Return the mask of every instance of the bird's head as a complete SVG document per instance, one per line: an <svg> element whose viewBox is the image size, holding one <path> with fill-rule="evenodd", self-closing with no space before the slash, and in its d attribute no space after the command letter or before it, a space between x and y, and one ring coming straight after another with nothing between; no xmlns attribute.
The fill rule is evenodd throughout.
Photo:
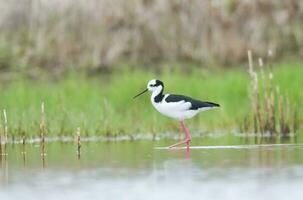
<svg viewBox="0 0 303 200"><path fill-rule="evenodd" d="M148 91L155 92L155 91L159 91L163 90L164 86L163 82L159 80L153 79L154 80L150 80L147 85L147 87Z"/></svg>
<svg viewBox="0 0 303 200"><path fill-rule="evenodd" d="M161 93L159 92L163 91L164 87L164 85L162 81L156 79L150 80L147 85L147 88L143 91L137 95L133 97L135 98L143 94L148 91L151 91L153 93Z"/></svg>

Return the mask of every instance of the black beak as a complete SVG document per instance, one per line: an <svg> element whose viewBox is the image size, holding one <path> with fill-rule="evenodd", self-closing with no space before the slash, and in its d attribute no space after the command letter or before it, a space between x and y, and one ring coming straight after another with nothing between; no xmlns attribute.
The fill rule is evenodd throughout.
<svg viewBox="0 0 303 200"><path fill-rule="evenodd" d="M133 99L134 99L139 96L143 94L149 90L147 89L145 89L145 90L133 97Z"/></svg>

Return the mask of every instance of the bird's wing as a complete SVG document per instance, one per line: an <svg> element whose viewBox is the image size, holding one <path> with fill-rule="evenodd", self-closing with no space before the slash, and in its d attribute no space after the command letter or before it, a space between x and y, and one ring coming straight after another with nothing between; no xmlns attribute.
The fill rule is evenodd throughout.
<svg viewBox="0 0 303 200"><path fill-rule="evenodd" d="M214 103L210 102L197 100L187 96L179 95L169 94L165 99L166 102L176 102L185 104L188 106L183 106L186 108L184 109L196 110L200 108L211 107L219 107L219 104Z"/></svg>
<svg viewBox="0 0 303 200"><path fill-rule="evenodd" d="M180 110L189 110L191 108L192 104L184 99L185 98L180 98L183 96L181 95L177 95L169 94L164 98L164 102L165 101L167 102L169 107L175 107L175 109Z"/></svg>

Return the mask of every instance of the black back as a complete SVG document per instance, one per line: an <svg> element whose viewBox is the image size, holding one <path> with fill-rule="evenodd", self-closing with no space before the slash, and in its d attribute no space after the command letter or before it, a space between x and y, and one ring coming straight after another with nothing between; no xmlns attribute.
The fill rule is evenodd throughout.
<svg viewBox="0 0 303 200"><path fill-rule="evenodd" d="M181 95L177 95L171 94L170 96L169 94L167 98L165 98L166 103L167 102L177 102L181 101L190 102L192 106L191 105L190 110L196 110L200 108L207 107L217 107L221 106L219 104L210 102L197 100L190 97L185 96Z"/></svg>

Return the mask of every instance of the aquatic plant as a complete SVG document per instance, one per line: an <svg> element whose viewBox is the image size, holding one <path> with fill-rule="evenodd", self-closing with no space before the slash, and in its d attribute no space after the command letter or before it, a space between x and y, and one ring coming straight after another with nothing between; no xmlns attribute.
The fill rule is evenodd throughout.
<svg viewBox="0 0 303 200"><path fill-rule="evenodd" d="M39 129L40 127L40 133L39 137L40 135L41 145L41 155L43 158L43 160L46 155L46 146L45 142L46 132L47 134L46 129L46 124L45 111L44 102L42 102L41 105L41 115Z"/></svg>
<svg viewBox="0 0 303 200"><path fill-rule="evenodd" d="M80 127L78 127L76 133L77 141L76 139L77 143L77 158L80 159L81 155L81 139L80 134L81 136L81 131Z"/></svg>
<svg viewBox="0 0 303 200"><path fill-rule="evenodd" d="M261 137L262 136L267 133L271 136L278 135L282 137L289 137L291 133L295 134L297 130L298 124L297 114L297 110L296 106L291 106L287 95L283 94L280 90L278 85L273 83L274 76L272 71L273 67L270 60L272 56L272 52L270 50L268 53L268 60L265 66L262 58L258 58L259 68L259 72L254 68L252 52L249 49L248 54L248 61L249 65L248 71L250 78L249 94L251 105L251 121L246 118L243 120L241 130L245 132L249 131L249 124L253 125L253 133L261 133ZM261 79L258 78L260 75Z"/></svg>

